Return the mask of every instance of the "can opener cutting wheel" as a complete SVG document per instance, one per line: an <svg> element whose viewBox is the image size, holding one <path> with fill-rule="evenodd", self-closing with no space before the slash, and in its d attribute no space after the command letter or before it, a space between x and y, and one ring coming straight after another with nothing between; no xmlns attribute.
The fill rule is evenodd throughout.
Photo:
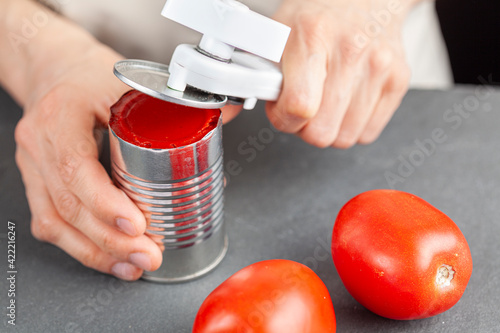
<svg viewBox="0 0 500 333"><path fill-rule="evenodd" d="M250 10L246 5L234 0L168 0L162 11L163 16L203 34L198 45L181 44L176 47L169 66L148 61L130 59L117 62L114 69L115 75L131 87L157 98L178 104L201 108L220 108L228 102L235 103L242 103L244 109L253 109L258 99L272 101L277 100L280 92L283 77L281 72L273 62L279 62L291 28Z"/></svg>

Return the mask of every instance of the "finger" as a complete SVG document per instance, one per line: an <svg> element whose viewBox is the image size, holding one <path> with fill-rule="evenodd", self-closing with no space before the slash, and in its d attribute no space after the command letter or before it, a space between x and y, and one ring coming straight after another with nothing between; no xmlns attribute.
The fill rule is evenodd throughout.
<svg viewBox="0 0 500 333"><path fill-rule="evenodd" d="M157 244L149 237L145 235L134 237L128 236L107 225L102 223L93 216L89 211L84 209L75 221L73 221L73 225L84 234L100 248L107 253L123 261L127 261L145 270L150 271L158 269L162 261L162 254Z"/></svg>
<svg viewBox="0 0 500 333"><path fill-rule="evenodd" d="M40 147L42 140L38 140L38 134L32 125L37 123L30 118L33 116L28 114L23 116L16 126L15 131L15 139L17 151L22 148L23 151L31 156L31 162L32 167L38 166L41 159L41 151Z"/></svg>
<svg viewBox="0 0 500 333"><path fill-rule="evenodd" d="M371 117L377 103L380 98L382 90L390 72L390 67L393 60L393 54L390 50L384 49L379 49L371 55L367 64L366 74L366 78L361 80L353 97L340 127L338 135L333 144L333 147L346 149L352 146L356 143Z"/></svg>
<svg viewBox="0 0 500 333"><path fill-rule="evenodd" d="M97 158L98 150L93 134L93 121L84 117L72 117L65 122L65 127L74 129L72 132L60 130L50 136L53 150L53 159L47 151L44 178L57 182L56 174L60 179L69 192L75 194L84 207L90 211L97 219L129 235L134 236L144 234L146 227L146 223L144 215L125 193L116 187Z"/></svg>
<svg viewBox="0 0 500 333"><path fill-rule="evenodd" d="M80 180L64 179L68 174L74 177L95 177L91 171L89 175L79 174L88 168L87 163L93 163L102 168L98 161L88 161L93 159L92 150L82 150L77 154L70 144L78 135L77 133L73 136L69 136L61 142L69 143L63 164L53 162L58 160L57 155L63 144L45 152L45 159L46 163L42 163L42 176L46 183L48 192L57 211L61 218L73 226L85 235L103 251L123 261L127 260L145 270L155 270L160 266L162 258L160 249L151 239L144 234L134 237L127 235L106 223L97 217L95 213L96 207L92 210L87 208L80 198L85 198L85 185L97 186L97 191L101 190L105 191L109 188L102 188L99 183L94 183L94 179L85 182L85 178ZM111 184L109 179L103 170L105 176L102 182L109 181L109 187L121 193ZM103 200L117 199L108 197L99 197ZM54 137L64 137L64 134L57 133ZM101 204L95 200L89 204ZM119 219L117 223L118 227L122 226ZM59 168L59 172L53 172L55 168ZM122 198L129 200L124 193ZM79 197L78 192L84 193ZM139 211L141 218L145 218ZM95 149L95 144L90 148ZM78 143L72 144L78 147ZM123 200L117 204L123 204ZM110 205L116 204L110 201ZM137 210L136 206L130 202ZM94 195L102 195L98 193Z"/></svg>
<svg viewBox="0 0 500 333"><path fill-rule="evenodd" d="M306 126L299 132L299 136L305 141L313 145L324 148L332 145L337 136L343 119L351 102L354 87L356 82L360 80L355 74L355 68L343 68L337 65L330 71L324 86L323 99L318 114L308 122Z"/></svg>
<svg viewBox="0 0 500 333"><path fill-rule="evenodd" d="M25 152L19 149L16 153L16 160L20 169L26 189L26 194L32 215L31 229L34 237L42 241L46 241L55 245L86 266L104 273L111 274L125 280L136 280L141 276L142 270L132 264L125 262L121 262L112 256L106 253L84 235L75 228L63 221L56 211L49 194L40 175L36 170L32 168L32 161Z"/></svg>
<svg viewBox="0 0 500 333"><path fill-rule="evenodd" d="M242 105L226 104L222 109L223 123L225 124L229 122L233 119L240 113L242 109Z"/></svg>
<svg viewBox="0 0 500 333"><path fill-rule="evenodd" d="M323 88L327 72L327 52L323 49L321 43L310 42L313 38L310 36L302 36L303 32L297 31L295 34L293 30L285 50L282 61L283 81L283 85L282 90L277 102L268 103L266 110L267 115L272 124L280 131L291 133L296 133L311 119L317 114L322 100Z"/></svg>
<svg viewBox="0 0 500 333"><path fill-rule="evenodd" d="M43 175L49 185L47 190L58 213L62 219L77 229L86 236L103 251L116 258L122 261L128 261L141 268L148 271L155 270L160 266L162 259L161 251L156 243L150 238L144 234L134 237L127 235L113 227L103 222L94 216L90 210L86 208L75 194L68 189L56 173L48 174L44 173Z"/></svg>
<svg viewBox="0 0 500 333"><path fill-rule="evenodd" d="M358 141L361 144L367 144L371 143L377 139L392 117L392 116L401 103L404 96L407 91L410 74L409 69L401 69L398 73L394 73L389 79L384 89L383 89L381 97L375 109L363 131Z"/></svg>
<svg viewBox="0 0 500 333"><path fill-rule="evenodd" d="M155 270L161 265L162 257L161 252L157 244L150 238L144 234L134 237L127 235L104 223L98 219L86 208L74 194L67 189L57 177L53 177L49 182L48 192L59 215L62 219L77 229L89 239L103 251L116 258L122 261L128 261L142 269L150 271Z"/></svg>

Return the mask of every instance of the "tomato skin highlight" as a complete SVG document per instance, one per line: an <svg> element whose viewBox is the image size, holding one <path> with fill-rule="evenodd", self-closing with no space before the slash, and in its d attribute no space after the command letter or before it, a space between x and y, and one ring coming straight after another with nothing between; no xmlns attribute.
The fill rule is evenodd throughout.
<svg viewBox="0 0 500 333"><path fill-rule="evenodd" d="M400 320L408 320L430 317L446 311L458 302L465 290L472 272L472 258L468 244L461 231L449 217L425 201L409 193L393 190L372 190L358 195L345 204L338 214L333 230L332 239L332 257L340 277L349 293L360 303L369 310L383 317Z"/></svg>
<svg viewBox="0 0 500 333"><path fill-rule="evenodd" d="M336 323L334 311L330 296L326 287L319 277L310 269L306 266L293 261L276 259L258 262L248 266L237 272L222 283L205 299L198 311L193 327L192 333L329 333L336 332Z"/></svg>

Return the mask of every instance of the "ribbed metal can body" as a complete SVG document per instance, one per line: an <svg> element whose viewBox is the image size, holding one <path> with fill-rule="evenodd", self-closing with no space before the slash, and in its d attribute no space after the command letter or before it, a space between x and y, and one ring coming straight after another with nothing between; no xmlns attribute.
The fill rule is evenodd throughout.
<svg viewBox="0 0 500 333"><path fill-rule="evenodd" d="M147 233L163 249L163 262L160 268L153 272L144 272L143 279L159 282L179 282L194 279L210 271L218 265L226 253L228 244L224 224L224 184L222 134L222 122L220 118L217 127L196 143L176 148L166 149L155 149L139 147L123 140L110 128L111 168L114 181L138 206L144 213L148 222Z"/></svg>

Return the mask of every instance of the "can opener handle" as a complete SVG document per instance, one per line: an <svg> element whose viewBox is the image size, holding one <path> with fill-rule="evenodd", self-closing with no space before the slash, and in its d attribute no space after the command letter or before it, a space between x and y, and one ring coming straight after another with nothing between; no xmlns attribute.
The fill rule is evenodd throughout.
<svg viewBox="0 0 500 333"><path fill-rule="evenodd" d="M169 67L168 87L178 91L184 91L187 85L212 93L228 96L230 100L242 100L244 109L253 109L258 99L273 101L278 99L283 78L280 69L272 62L279 62L286 44L290 31L289 27L250 10L247 6L235 0L167 0L161 14L165 17L203 34L198 46L185 44L178 45L173 54Z"/></svg>

